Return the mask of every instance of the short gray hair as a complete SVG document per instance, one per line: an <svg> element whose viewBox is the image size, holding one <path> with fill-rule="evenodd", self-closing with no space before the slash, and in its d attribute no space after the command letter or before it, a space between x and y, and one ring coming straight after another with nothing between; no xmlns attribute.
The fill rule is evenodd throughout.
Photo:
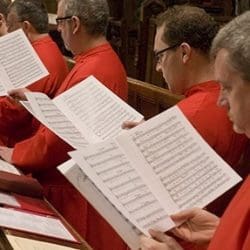
<svg viewBox="0 0 250 250"><path fill-rule="evenodd" d="M222 49L226 49L229 53L228 62L231 66L234 69L240 73L243 80L250 81L250 11L248 11L243 14L235 18L223 27L218 33L213 41L211 49L210 54L212 58L216 58L217 53Z"/></svg>
<svg viewBox="0 0 250 250"><path fill-rule="evenodd" d="M80 20L82 25L84 25L89 35L98 35L105 34L108 22L109 13L109 9L108 4L106 0L61 0L64 2L65 6L65 16L77 16Z"/></svg>
<svg viewBox="0 0 250 250"><path fill-rule="evenodd" d="M42 0L15 0L9 7L9 11L11 11L12 10L16 12L17 18L21 21L29 21L38 33L42 34L48 32L48 13L46 8Z"/></svg>

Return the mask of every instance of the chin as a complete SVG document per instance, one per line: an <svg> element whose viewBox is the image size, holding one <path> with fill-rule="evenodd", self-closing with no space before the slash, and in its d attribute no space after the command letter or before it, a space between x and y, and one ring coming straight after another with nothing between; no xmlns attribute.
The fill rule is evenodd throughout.
<svg viewBox="0 0 250 250"><path fill-rule="evenodd" d="M235 124L233 124L233 129L236 133L241 134L246 134L246 131L242 128L238 126ZM250 137L250 134L249 135Z"/></svg>

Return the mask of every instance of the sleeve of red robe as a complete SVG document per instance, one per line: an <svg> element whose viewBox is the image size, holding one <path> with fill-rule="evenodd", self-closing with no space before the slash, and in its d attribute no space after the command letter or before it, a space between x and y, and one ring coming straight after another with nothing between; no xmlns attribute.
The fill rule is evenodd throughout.
<svg viewBox="0 0 250 250"><path fill-rule="evenodd" d="M210 244L208 250L250 250L250 176L245 180L245 181L228 207L221 219L220 223Z"/></svg>

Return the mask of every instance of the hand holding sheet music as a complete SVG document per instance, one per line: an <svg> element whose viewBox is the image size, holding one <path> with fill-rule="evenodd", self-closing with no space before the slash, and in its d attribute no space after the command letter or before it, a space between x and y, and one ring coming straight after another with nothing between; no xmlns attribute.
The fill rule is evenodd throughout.
<svg viewBox="0 0 250 250"><path fill-rule="evenodd" d="M73 159L109 201L133 224L142 232L147 235L149 228L166 231L175 226L169 218L170 215L187 208L196 207L204 207L241 180L241 179L206 143L199 135L176 106L153 118L137 127L132 129L112 140L89 146L83 150L79 150L69 153Z"/></svg>

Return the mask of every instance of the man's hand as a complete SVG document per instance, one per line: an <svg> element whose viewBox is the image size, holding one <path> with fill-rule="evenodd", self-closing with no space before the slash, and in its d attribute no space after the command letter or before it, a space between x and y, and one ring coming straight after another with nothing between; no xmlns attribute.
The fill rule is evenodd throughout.
<svg viewBox="0 0 250 250"><path fill-rule="evenodd" d="M183 248L177 243L175 239L161 232L156 231L152 230L149 230L150 235L151 233L152 238L147 237L145 236L141 236L140 240L141 244L141 250L183 250Z"/></svg>
<svg viewBox="0 0 250 250"><path fill-rule="evenodd" d="M25 92L29 92L31 91L26 88L20 88L18 89L14 89L9 91L8 94L10 97L17 101L26 101L27 99L25 95Z"/></svg>
<svg viewBox="0 0 250 250"><path fill-rule="evenodd" d="M212 238L217 227L219 223L219 218L213 214L205 210L197 208L192 208L194 209L189 209L181 212L170 217L178 224L179 222L183 222L181 225L171 230L172 233L178 237L184 240L191 242L200 244L204 243L208 243Z"/></svg>
<svg viewBox="0 0 250 250"><path fill-rule="evenodd" d="M13 148L9 148L4 146L0 146L0 157L7 162L12 163Z"/></svg>
<svg viewBox="0 0 250 250"><path fill-rule="evenodd" d="M127 129L127 130L135 127L138 126L138 125L144 123L142 122L146 122L145 121L143 118L140 122L128 121L123 122L121 127L123 128L121 129Z"/></svg>

